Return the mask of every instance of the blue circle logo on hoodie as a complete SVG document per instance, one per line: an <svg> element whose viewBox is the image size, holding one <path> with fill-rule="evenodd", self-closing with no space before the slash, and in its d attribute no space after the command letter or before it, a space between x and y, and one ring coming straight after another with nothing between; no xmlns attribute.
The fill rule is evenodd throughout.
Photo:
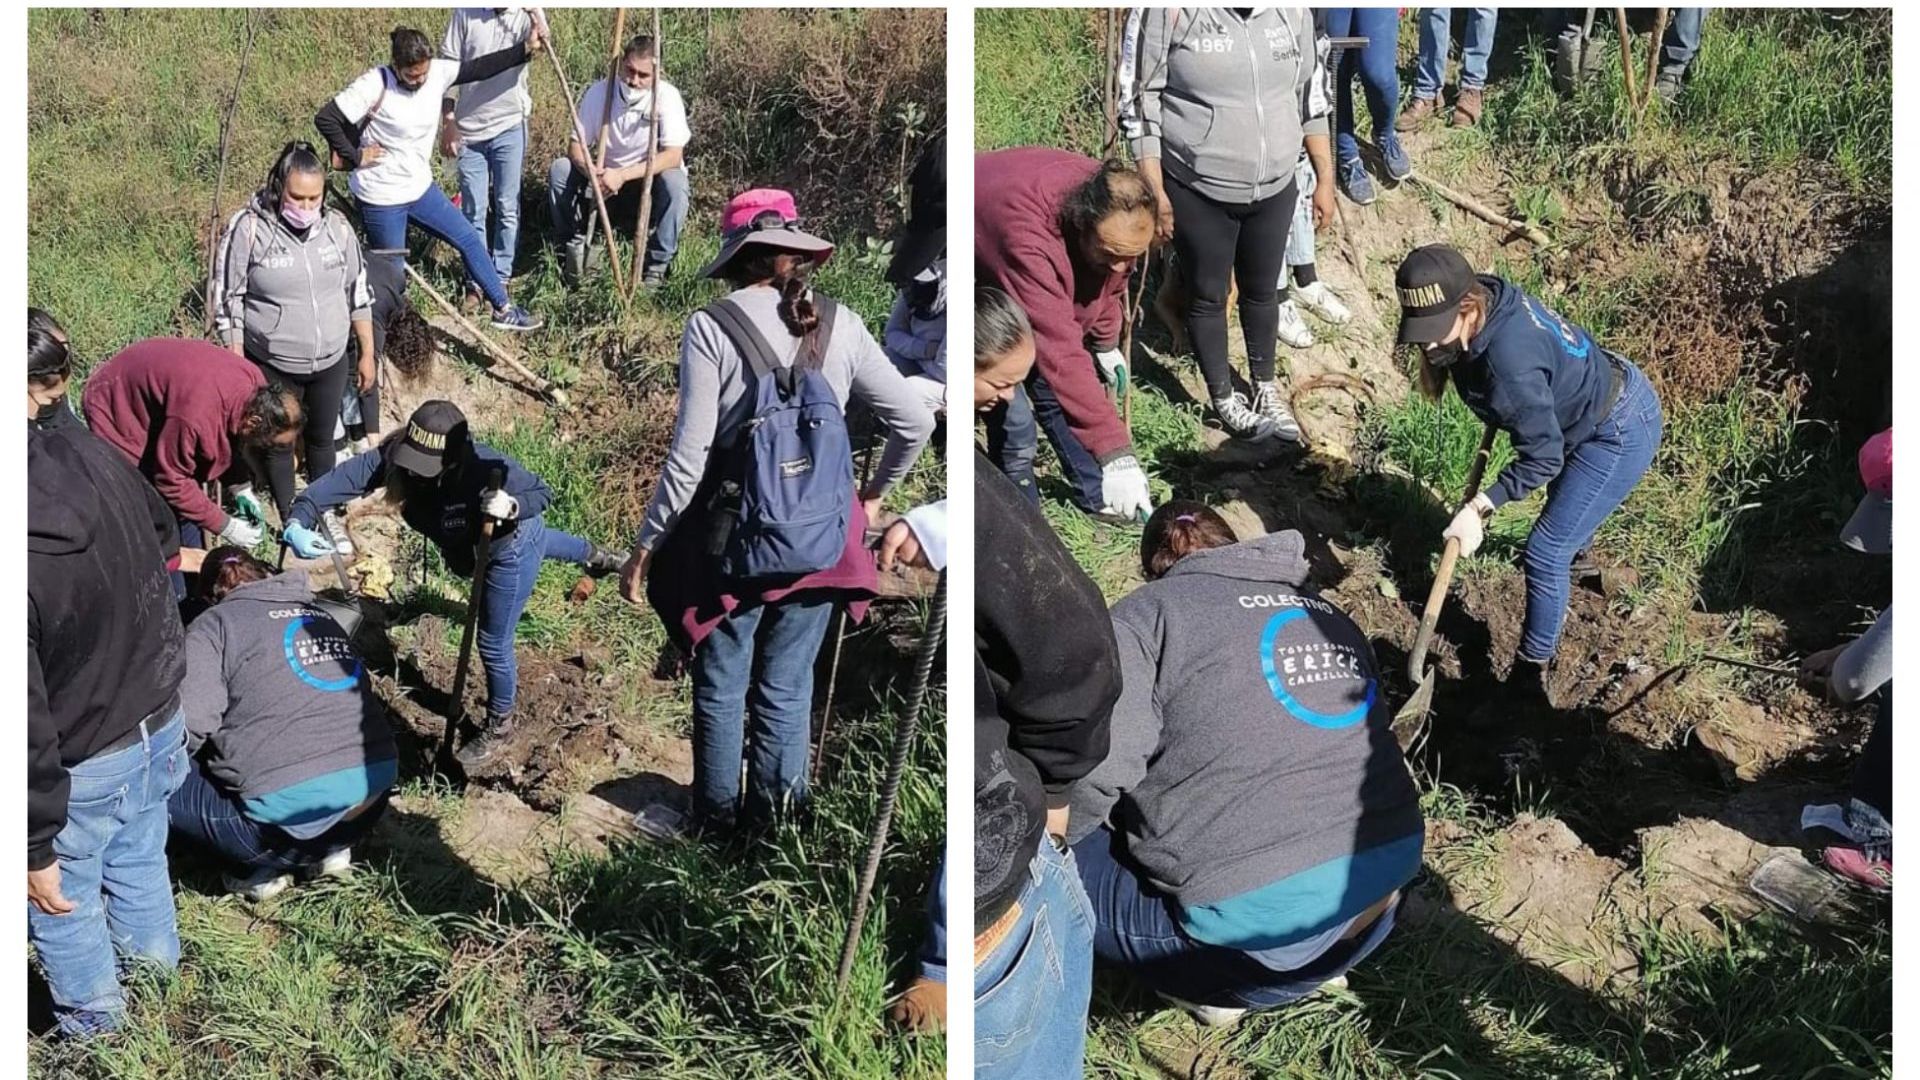
<svg viewBox="0 0 1920 1080"><path fill-rule="evenodd" d="M284 655L293 673L308 685L325 692L344 692L358 687L362 666L351 645L330 617L315 613L289 619L283 638ZM345 668L343 677L327 679L307 669L314 665Z"/></svg>
<svg viewBox="0 0 1920 1080"><path fill-rule="evenodd" d="M1260 644L1262 673L1276 700L1294 717L1314 727L1333 730L1346 728L1365 721L1378 693L1369 658L1363 654L1364 643L1356 645L1332 641L1302 607L1278 610L1266 621Z"/></svg>

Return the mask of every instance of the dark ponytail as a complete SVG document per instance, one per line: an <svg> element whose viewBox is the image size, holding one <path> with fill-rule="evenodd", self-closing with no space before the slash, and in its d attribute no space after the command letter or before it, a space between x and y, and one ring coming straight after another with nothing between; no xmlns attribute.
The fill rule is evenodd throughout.
<svg viewBox="0 0 1920 1080"><path fill-rule="evenodd" d="M1201 503L1189 500L1173 500L1159 507L1148 521L1143 531L1141 554L1144 577L1151 581L1162 577L1181 559L1195 552L1230 545L1238 541L1229 524L1218 513Z"/></svg>
<svg viewBox="0 0 1920 1080"><path fill-rule="evenodd" d="M778 250L759 245L746 248L722 271L728 283L737 289L765 282L781 294L777 312L782 322L794 338L804 337L819 325L819 317L809 278L817 263L814 255ZM782 256L788 259L783 270Z"/></svg>

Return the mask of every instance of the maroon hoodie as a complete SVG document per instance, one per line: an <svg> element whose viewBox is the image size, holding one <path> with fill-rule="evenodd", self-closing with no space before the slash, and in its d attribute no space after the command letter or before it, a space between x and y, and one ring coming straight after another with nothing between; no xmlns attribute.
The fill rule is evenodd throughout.
<svg viewBox="0 0 1920 1080"><path fill-rule="evenodd" d="M266 382L261 370L247 360L211 343L186 339L156 338L133 343L90 373L83 396L85 418L92 431L127 458L146 476L180 518L217 533L226 523L226 514L202 491L202 483L225 476L235 463L234 441L248 398Z"/></svg>
<svg viewBox="0 0 1920 1080"><path fill-rule="evenodd" d="M976 155L976 263L979 284L997 284L1025 309L1034 327L1038 369L1059 398L1073 434L1102 464L1131 450L1128 430L1109 402L1087 345L1100 349L1115 347L1123 323L1125 275L1099 275L1078 265L1059 222L1060 210L1067 195L1098 171L1100 163L1088 157L1050 148L1024 147Z"/></svg>

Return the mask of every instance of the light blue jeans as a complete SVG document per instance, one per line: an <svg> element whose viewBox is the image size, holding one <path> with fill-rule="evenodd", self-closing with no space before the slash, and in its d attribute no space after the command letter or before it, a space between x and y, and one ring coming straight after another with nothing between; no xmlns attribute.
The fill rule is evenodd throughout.
<svg viewBox="0 0 1920 1080"><path fill-rule="evenodd" d="M1418 58L1416 62L1413 95L1414 99L1436 99L1443 87L1451 44L1450 8L1423 8L1420 13ZM1488 64L1494 41L1497 13L1495 8L1467 9L1463 34L1459 87L1464 90L1482 90L1485 86Z"/></svg>
<svg viewBox="0 0 1920 1080"><path fill-rule="evenodd" d="M815 662L828 631L833 599L805 593L771 603L753 603L731 611L695 649L690 669L693 686L695 804L703 816L721 827L742 817L762 824L806 801ZM741 775L743 759L749 776L743 804Z"/></svg>
<svg viewBox="0 0 1920 1080"><path fill-rule="evenodd" d="M489 239L493 265L501 281L510 280L513 272L520 221L520 193L527 138L525 122L486 140L466 143L457 159L462 211L477 233ZM493 215L490 229L488 218L489 209Z"/></svg>
<svg viewBox="0 0 1920 1080"><path fill-rule="evenodd" d="M486 571L485 586L477 622L476 646L484 667L488 693L488 716L503 717L511 712L517 696L517 656L515 648L516 627L535 586L544 560L548 559L584 565L592 555L592 543L546 524L542 514L517 521L513 532L493 542Z"/></svg>
<svg viewBox="0 0 1920 1080"><path fill-rule="evenodd" d="M1297 194L1293 222L1288 234L1285 262L1277 289L1284 293L1290 284L1288 268L1315 264L1316 252L1311 194L1317 182L1317 175L1308 155L1302 152L1296 165L1295 181Z"/></svg>
<svg viewBox="0 0 1920 1080"><path fill-rule="evenodd" d="M654 175L645 271L663 270L670 265L677 251L689 208L690 184L684 165ZM569 157L554 159L549 172L549 203L554 243L561 248L578 235L592 236L597 209L587 174L575 168ZM631 230L637 219L644 184L637 180L623 185L620 191L606 201L609 218L616 230Z"/></svg>
<svg viewBox="0 0 1920 1080"><path fill-rule="evenodd" d="M62 894L75 908L65 915L47 915L28 903L29 936L51 992L60 1033L82 1037L115 1029L127 1008L119 979L123 969L141 960L174 969L181 953L166 853L169 820L168 800L188 774L184 713L176 709L168 718L143 723L138 741L69 768L68 821L54 841Z"/></svg>
<svg viewBox="0 0 1920 1080"><path fill-rule="evenodd" d="M1046 838L1029 866L1030 881L1019 897L1020 914L1011 932L990 952L975 959L975 1080L1081 1080L1092 978L1094 929L1091 907L1071 855Z"/></svg>

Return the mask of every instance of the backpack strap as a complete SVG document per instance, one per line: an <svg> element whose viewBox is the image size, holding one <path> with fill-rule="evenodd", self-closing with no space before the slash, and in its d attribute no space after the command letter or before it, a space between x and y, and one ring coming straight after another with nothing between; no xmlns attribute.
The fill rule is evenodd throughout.
<svg viewBox="0 0 1920 1080"><path fill-rule="evenodd" d="M381 87L374 102L367 112L360 120L359 125L363 130L377 114L382 104L394 77L389 66L382 66L380 70L381 74Z"/></svg>
<svg viewBox="0 0 1920 1080"><path fill-rule="evenodd" d="M741 354L756 378L775 377L784 396L790 396L796 385L796 376L793 368L781 364L764 335L737 303L727 298L722 298L701 309L713 320Z"/></svg>

